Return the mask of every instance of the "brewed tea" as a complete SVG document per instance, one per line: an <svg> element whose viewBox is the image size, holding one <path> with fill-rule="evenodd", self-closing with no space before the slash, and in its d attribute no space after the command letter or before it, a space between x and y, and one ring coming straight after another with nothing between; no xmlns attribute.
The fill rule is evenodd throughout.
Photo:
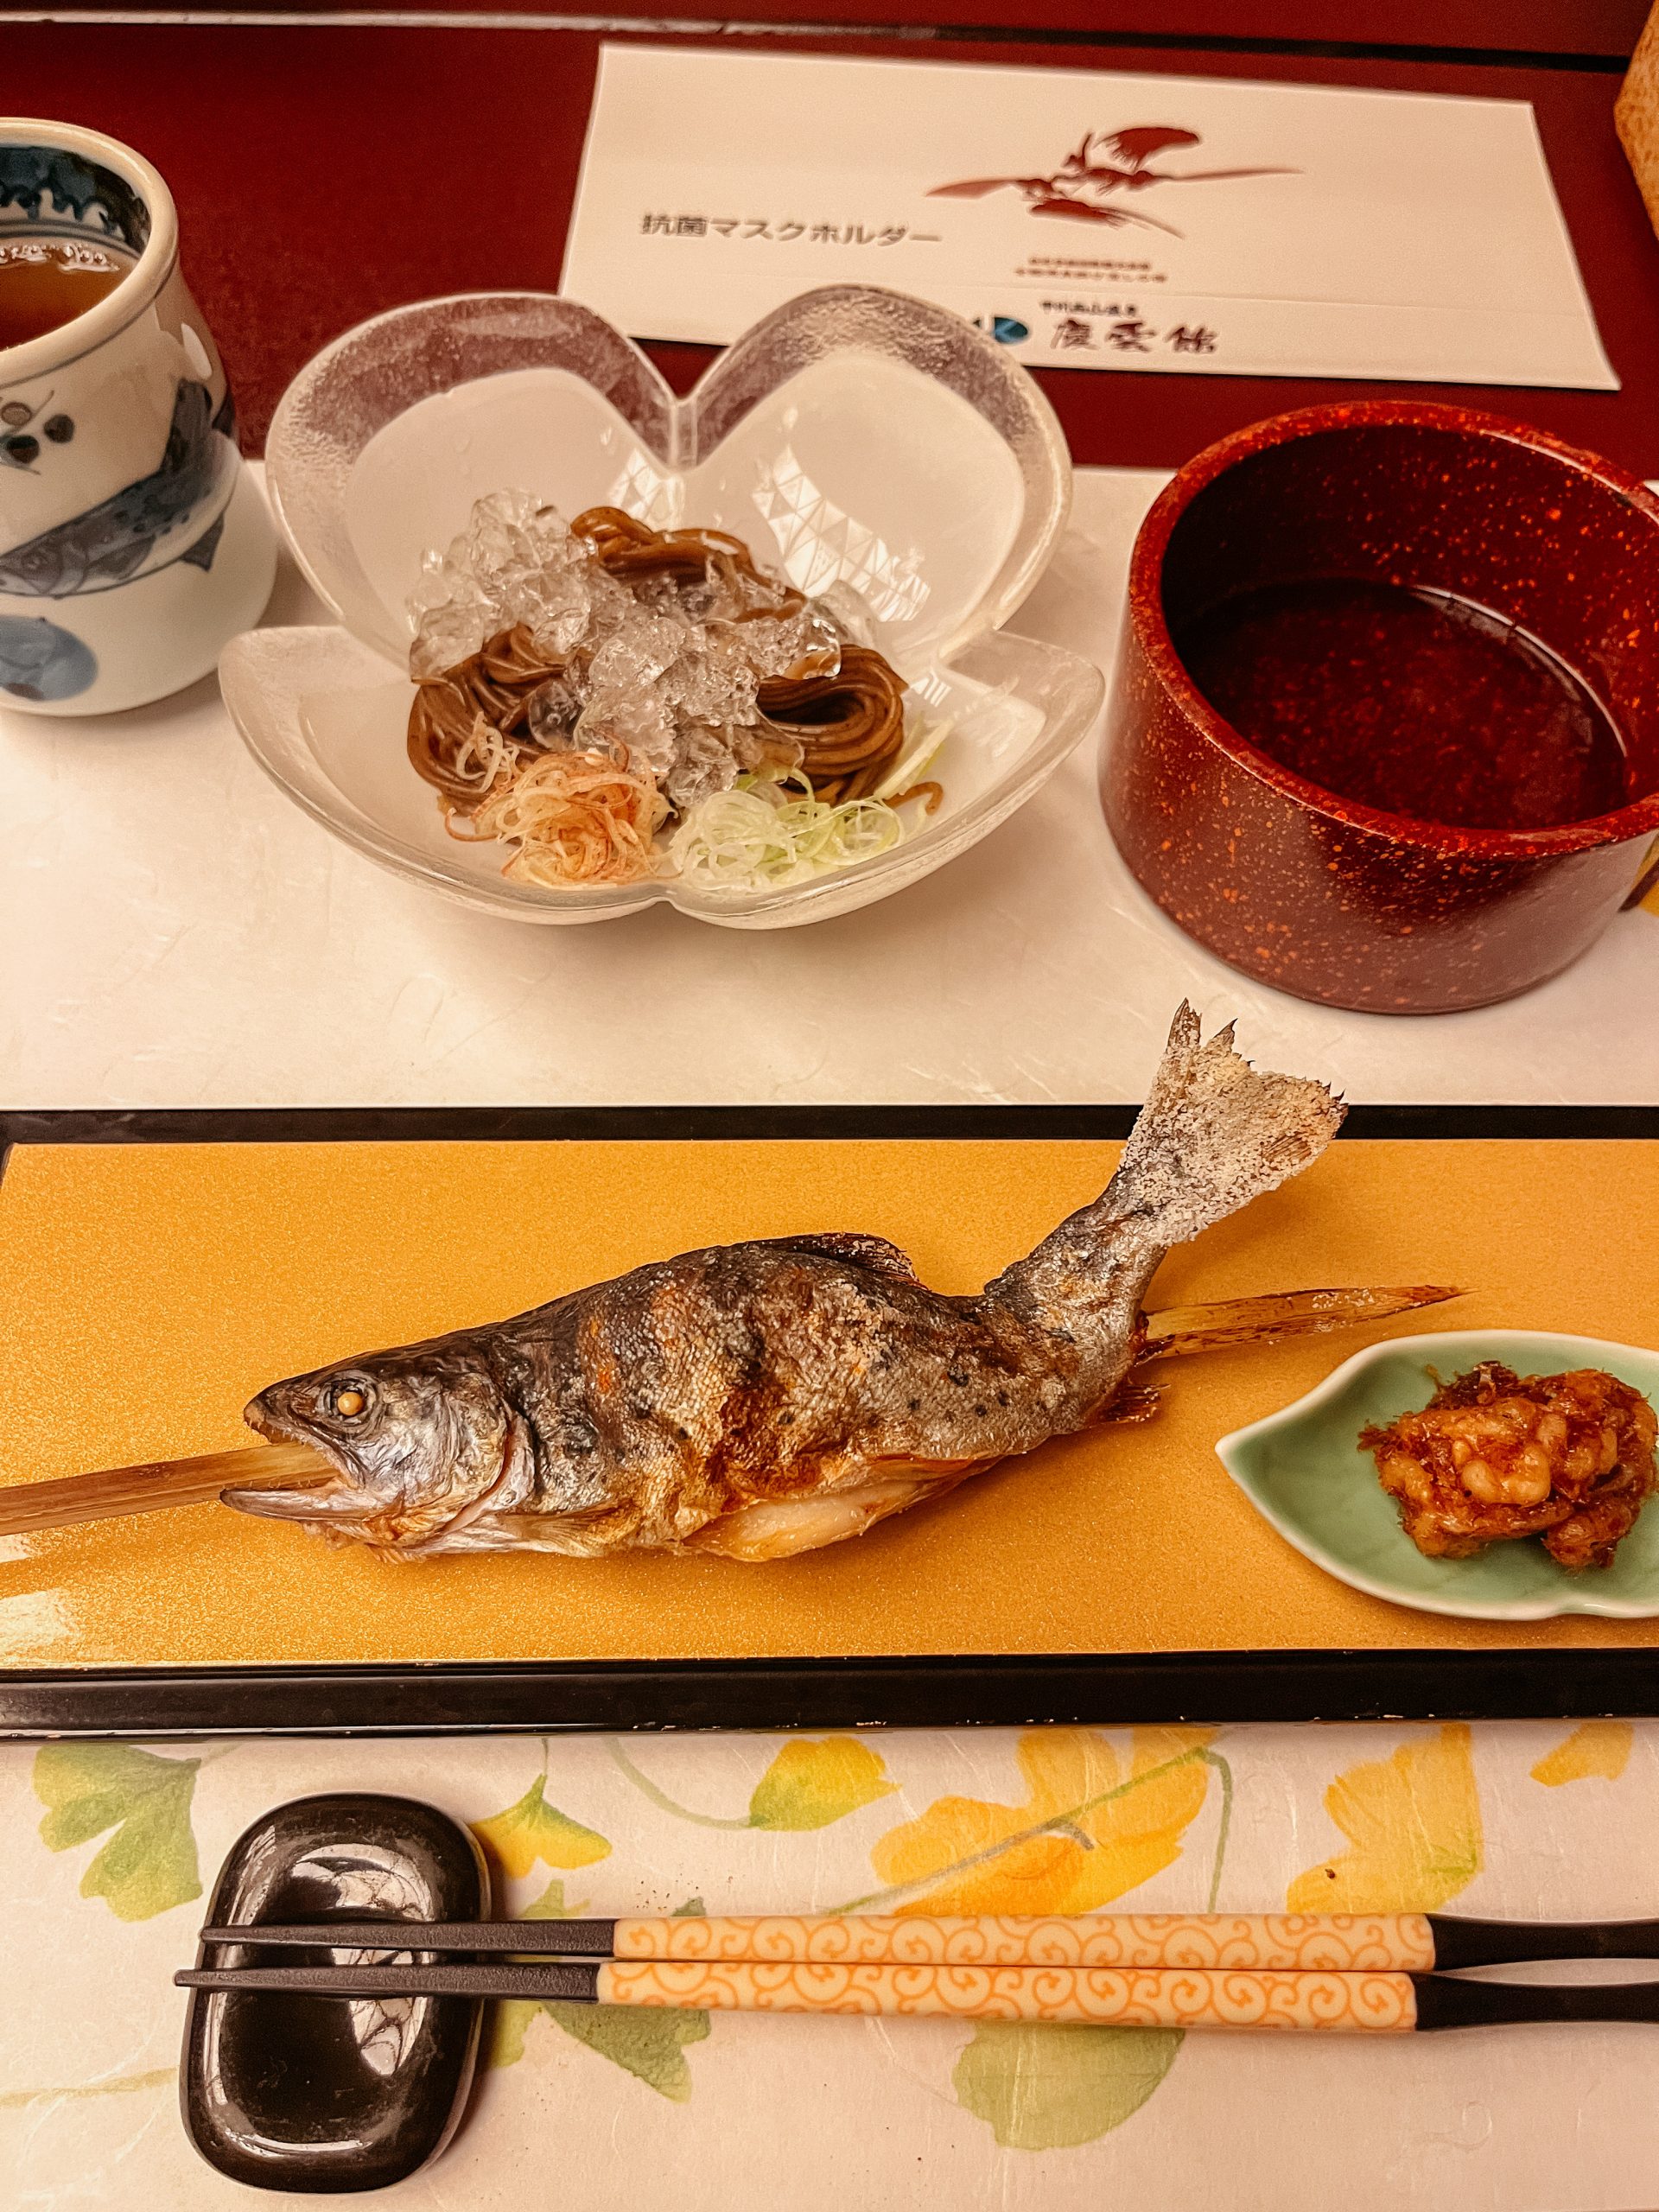
<svg viewBox="0 0 1659 2212"><path fill-rule="evenodd" d="M24 344L69 323L108 295L130 270L131 262L97 245L27 234L0 240L0 349Z"/></svg>

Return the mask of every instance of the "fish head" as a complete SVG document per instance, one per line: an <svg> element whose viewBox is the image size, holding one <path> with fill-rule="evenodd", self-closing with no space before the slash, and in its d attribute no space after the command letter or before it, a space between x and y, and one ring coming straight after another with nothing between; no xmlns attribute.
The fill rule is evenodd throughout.
<svg viewBox="0 0 1659 2212"><path fill-rule="evenodd" d="M326 1460L332 1479L299 1488L259 1487L226 1491L223 1502L256 1515L293 1520L388 1549L414 1550L465 1519L511 1470L523 1443L521 1428L481 1353L452 1338L338 1363L274 1383L258 1394L244 1411L247 1423L266 1438L308 1444Z"/></svg>

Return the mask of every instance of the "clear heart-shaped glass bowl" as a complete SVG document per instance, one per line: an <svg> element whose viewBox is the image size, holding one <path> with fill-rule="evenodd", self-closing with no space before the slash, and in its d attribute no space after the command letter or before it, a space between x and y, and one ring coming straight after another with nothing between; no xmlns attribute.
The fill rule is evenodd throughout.
<svg viewBox="0 0 1659 2212"><path fill-rule="evenodd" d="M1230 1474L1279 1533L1317 1565L1357 1589L1420 1610L1477 1618L1529 1620L1572 1614L1631 1618L1659 1617L1659 1507L1650 1500L1607 1568L1573 1573L1559 1565L1535 1540L1498 1541L1468 1560L1423 1556L1402 1530L1395 1503L1382 1488L1371 1455L1358 1446L1360 1430L1427 1405L1434 1388L1431 1368L1447 1379L1485 1360L1497 1360L1524 1375L1601 1368L1659 1403L1659 1351L1552 1332L1488 1329L1413 1335L1374 1344L1344 1361L1315 1389L1280 1411L1222 1439L1215 1448Z"/></svg>
<svg viewBox="0 0 1659 2212"><path fill-rule="evenodd" d="M227 705L251 751L284 791L326 827L381 864L471 905L538 922L606 919L663 899L700 919L742 927L788 925L852 910L915 880L978 841L1032 795L1096 720L1104 690L1100 671L1071 654L998 631L1052 557L1070 507L1070 465L1059 426L1030 377L991 341L944 309L873 288L835 287L789 302L726 350L688 398L677 399L643 353L578 302L537 294L467 295L391 311L344 334L299 373L276 411L266 455L272 503L297 561L341 626L252 631L227 647L219 670ZM621 506L658 528L696 524L730 531L809 594L849 582L872 613L875 642L926 704L951 722L941 809L886 855L798 886L738 894L692 891L674 880L560 891L504 879L501 847L456 843L407 760L409 595L428 549L448 544L480 496L508 488L529 490L570 515L600 503Z"/></svg>

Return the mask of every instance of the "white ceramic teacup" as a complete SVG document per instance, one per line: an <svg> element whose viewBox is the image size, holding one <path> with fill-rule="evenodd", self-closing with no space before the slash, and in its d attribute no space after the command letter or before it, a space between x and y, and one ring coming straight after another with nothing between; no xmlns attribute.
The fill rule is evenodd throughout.
<svg viewBox="0 0 1659 2212"><path fill-rule="evenodd" d="M207 673L228 638L257 620L273 582L276 543L261 498L240 465L231 393L217 350L179 270L176 210L164 181L147 161L117 142L77 126L0 118L0 243L29 238L89 244L131 264L116 286L73 321L0 352L0 705L55 715L105 713L159 698Z"/></svg>

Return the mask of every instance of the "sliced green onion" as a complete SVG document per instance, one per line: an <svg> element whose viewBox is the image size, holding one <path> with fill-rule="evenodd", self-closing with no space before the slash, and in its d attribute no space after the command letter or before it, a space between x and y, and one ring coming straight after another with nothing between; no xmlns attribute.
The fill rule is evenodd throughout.
<svg viewBox="0 0 1659 2212"><path fill-rule="evenodd" d="M798 772L772 782L745 779L739 785L701 800L676 833L670 845L671 865L686 885L701 890L739 893L791 887L875 857L900 843L906 831L899 814L880 800L867 798L830 804L816 798ZM804 797L784 795L791 783L804 785Z"/></svg>

